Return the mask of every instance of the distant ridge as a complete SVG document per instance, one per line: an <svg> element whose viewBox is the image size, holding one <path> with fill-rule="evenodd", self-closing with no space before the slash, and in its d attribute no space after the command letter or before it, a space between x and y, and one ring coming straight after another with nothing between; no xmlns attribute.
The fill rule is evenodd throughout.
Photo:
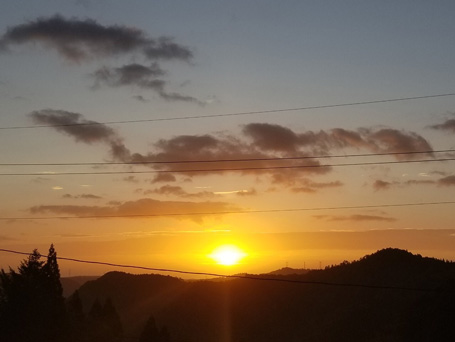
<svg viewBox="0 0 455 342"><path fill-rule="evenodd" d="M282 268L265 274L272 275L285 275L283 276L290 275L299 275L308 273L311 270L305 269L296 269L288 267L284 267Z"/></svg>
<svg viewBox="0 0 455 342"><path fill-rule="evenodd" d="M262 276L277 279L303 280L310 282L346 283L384 286L381 288L329 286L310 284L296 284L271 281L258 281L247 279L185 281L175 277L151 274L135 275L119 272L110 272L95 280L89 281L80 287L79 291L86 313L95 299L111 298L121 317L126 334L137 335L142 329L148 317L153 313L158 325L167 325L173 341L189 341L205 342L222 341L227 328L233 342L244 342L308 341L312 342L337 341L455 341L455 329L451 328L455 319L455 263L424 257L399 249L387 248L352 262L346 262L320 270L311 270L298 275L293 268L285 268ZM427 292L400 290L392 287L417 288L436 290ZM274 272L291 273L283 275Z"/></svg>
<svg viewBox="0 0 455 342"><path fill-rule="evenodd" d="M60 279L63 289L63 296L66 297L70 296L76 290L79 288L88 281L96 280L96 279L100 277L101 276L75 276L71 277L63 277Z"/></svg>

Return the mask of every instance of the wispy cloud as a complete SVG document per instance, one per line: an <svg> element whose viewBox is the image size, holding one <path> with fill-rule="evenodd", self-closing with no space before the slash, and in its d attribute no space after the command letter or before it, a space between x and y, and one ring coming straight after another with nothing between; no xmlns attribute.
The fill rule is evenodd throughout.
<svg viewBox="0 0 455 342"><path fill-rule="evenodd" d="M61 197L67 199L103 199L101 198L103 197L92 194L85 194L75 195L69 194L65 194Z"/></svg>
<svg viewBox="0 0 455 342"><path fill-rule="evenodd" d="M176 43L169 37L150 38L144 31L136 28L118 25L105 26L92 19L81 20L76 18L67 19L59 15L51 17L42 17L26 23L10 27L2 37L0 42L4 48L26 43L36 43L41 44L45 47L54 49L63 57L68 60L78 62L94 58L109 57L121 54L131 54L137 53L148 59L161 59L168 60L175 59L187 61L193 57L192 52L186 47Z"/></svg>
<svg viewBox="0 0 455 342"><path fill-rule="evenodd" d="M448 176L440 178L436 180L426 179L414 179L403 181L393 181L375 180L373 184L373 188L377 191L384 190L388 190L394 188L402 188L410 186L423 185L433 185L445 187L451 186L455 186L455 176L451 175L453 176Z"/></svg>
<svg viewBox="0 0 455 342"><path fill-rule="evenodd" d="M169 196L170 195L186 198L210 198L215 197L216 193L211 192L207 191L203 191L192 193L186 191L180 186L165 185L158 188L143 191L143 195L156 194Z"/></svg>
<svg viewBox="0 0 455 342"><path fill-rule="evenodd" d="M205 217L216 215L224 215L219 212L239 211L241 208L235 205L225 202L212 202L162 201L144 198L140 200L117 203L113 201L111 205L105 206L89 206L67 205L40 205L29 208L32 214L47 214L80 216L119 216L142 215L153 217L162 217L168 215L173 218L178 219L188 219L199 222ZM201 213L199 214L184 215L187 213ZM171 215L173 214L181 214L179 215Z"/></svg>
<svg viewBox="0 0 455 342"><path fill-rule="evenodd" d="M35 111L29 114L34 122L41 125L50 125L55 130L66 134L74 138L77 142L81 142L89 144L96 143L104 143L110 146L112 156L118 159L127 159L130 153L123 143L121 138L113 129L108 126L95 121L87 120L80 114L61 110L45 109L46 110Z"/></svg>
<svg viewBox="0 0 455 342"><path fill-rule="evenodd" d="M183 101L203 105L207 103L190 96L166 90L167 82L161 78L166 75L166 71L162 69L159 63L162 61L175 60L190 62L194 55L189 48L175 42L172 38L163 36L155 38L150 37L143 31L137 28L121 25L103 25L91 19L66 18L60 15L49 17L42 17L26 23L9 27L0 39L0 52L10 50L12 46L26 44L41 45L47 49L55 50L65 60L80 64L91 61L106 59L122 55L128 56L133 60L139 60L144 61L124 65L120 67L109 67L105 65L99 68L91 75L95 80L95 88L104 85L112 87L131 86L154 91L161 98L167 101Z"/></svg>
<svg viewBox="0 0 455 342"><path fill-rule="evenodd" d="M265 123L252 123L244 126L239 135L214 134L194 135L182 135L156 141L149 152L144 153L130 152L119 135L109 127L103 124L83 125L94 121L87 120L80 114L54 110L46 110L31 113L32 118L39 124L58 125L54 129L72 136L76 141L87 143L101 142L109 146L112 157L118 161L140 163L155 170L167 172L155 176L150 182L155 183L176 181L176 176L171 171L179 172L189 179L196 176L204 176L234 169L244 175L258 175L268 176L272 183L288 188L294 192L314 193L323 189L337 188L344 185L338 180L319 182L309 179L310 176L328 174L333 168L324 165L317 155L335 154L344 149L359 149L374 153L387 153L425 151L432 151L431 146L426 139L416 133L388 128L377 129L361 128L355 131L349 131L339 128L315 133L311 131L300 132L284 126ZM384 190L392 185L383 180L377 180L374 185L375 190ZM420 155L394 155L398 159L409 159L427 157ZM278 160L283 157L302 157L294 160ZM204 163L191 163L191 161L211 161ZM150 164L149 161L170 163ZM276 169L284 166L289 168ZM186 163L171 163L182 161ZM78 126L64 126L74 124ZM194 169L199 172L190 172Z"/></svg>
<svg viewBox="0 0 455 342"><path fill-rule="evenodd" d="M448 131L452 133L455 133L455 119L447 119L446 121L441 124L430 126L431 128L439 130L443 130Z"/></svg>
<svg viewBox="0 0 455 342"><path fill-rule="evenodd" d="M394 218L384 216L374 215L369 215L355 214L353 215L315 215L314 217L318 219L321 219L329 221L351 221L356 222L373 221L377 221L392 222L397 220Z"/></svg>
<svg viewBox="0 0 455 342"><path fill-rule="evenodd" d="M453 174L452 176L448 176L440 179L438 180L438 184L442 186L455 186L455 177Z"/></svg>

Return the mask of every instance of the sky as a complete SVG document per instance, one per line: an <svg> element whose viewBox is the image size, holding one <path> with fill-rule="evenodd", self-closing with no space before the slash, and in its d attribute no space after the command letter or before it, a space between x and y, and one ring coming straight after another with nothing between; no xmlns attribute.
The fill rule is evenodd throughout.
<svg viewBox="0 0 455 342"><path fill-rule="evenodd" d="M3 1L0 16L0 248L29 252L37 247L44 255L52 242L60 256L150 267L225 273L266 272L283 267L316 268L358 258L389 246L428 256L455 260L454 205L455 181L454 165L455 149L455 62L453 1L238 1L163 1L51 0L35 1ZM238 246L246 255L237 265L226 267L207 256L224 243ZM60 261L62 275L101 274L113 268ZM0 267L16 266L23 256L2 253ZM423 98L398 101L380 101L417 97Z"/></svg>

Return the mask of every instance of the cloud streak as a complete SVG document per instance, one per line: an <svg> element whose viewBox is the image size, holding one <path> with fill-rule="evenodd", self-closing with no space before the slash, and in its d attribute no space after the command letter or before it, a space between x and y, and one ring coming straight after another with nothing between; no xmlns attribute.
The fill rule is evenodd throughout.
<svg viewBox="0 0 455 342"><path fill-rule="evenodd" d="M447 119L444 123L431 126L430 127L437 130L441 130L448 131L452 133L455 133L455 119Z"/></svg>
<svg viewBox="0 0 455 342"><path fill-rule="evenodd" d="M318 182L309 180L307 176L328 174L332 170L330 166L325 167L317 155L327 155L343 149L360 149L375 153L390 153L432 150L431 145L421 136L415 133L388 128L376 130L361 127L355 131L349 131L339 128L315 133L311 131L298 132L286 127L267 123L252 123L244 126L239 135L182 135L156 141L152 146L151 151L146 153L132 153L125 145L121 137L108 126L87 120L80 114L49 109L30 113L35 123L51 125L56 130L71 136L78 142L91 143L98 142L103 143L110 147L111 156L117 161L128 163L143 163L154 170L171 172L167 174L157 175L151 183L177 181L172 171L183 173L186 177L192 177L216 174L234 169L244 175L261 175L269 176L272 183L286 187L295 192L313 193L328 188L336 188L344 185L340 181ZM379 180L374 185L376 190L386 189L391 185ZM409 159L422 157L420 155L393 155L397 159ZM295 160L278 160L283 157L303 157ZM212 161L201 163L190 163L193 161ZM296 168L276 169L283 166ZM146 163L151 161L160 162L156 164ZM190 172L194 169L205 172ZM249 161L238 161L249 158ZM85 125L95 123L97 125Z"/></svg>
<svg viewBox="0 0 455 342"><path fill-rule="evenodd" d="M89 206L67 205L41 205L32 207L28 210L33 214L42 214L69 215L77 217L92 216L128 216L141 215L153 217L160 217L169 216L176 219L188 219L199 222L206 217L216 215L223 215L222 212L237 211L242 210L238 206L224 202L212 202L162 201L146 198L134 201L130 201L118 203L113 203L107 206ZM192 213L191 215L186 215Z"/></svg>
<svg viewBox="0 0 455 342"><path fill-rule="evenodd" d="M63 59L80 64L95 60L100 60L121 55L127 56L134 60L143 60L146 64L136 63L126 64L120 67L114 67L102 66L91 74L95 81L94 89L102 85L114 87L132 86L153 91L166 101L176 101L191 102L202 106L206 104L193 97L175 92L166 91L167 82L161 78L167 74L158 63L162 61L176 60L190 63L194 55L189 48L175 42L172 38L163 36L155 38L150 37L143 31L137 28L119 25L103 25L92 19L65 18L59 15L50 17L42 17L26 23L9 27L0 39L0 51L10 50L12 46L26 44L38 44L45 48L55 50Z"/></svg>
<svg viewBox="0 0 455 342"><path fill-rule="evenodd" d="M144 31L136 28L118 25L104 26L91 19L82 20L75 18L67 19L60 15L56 15L48 18L42 17L24 24L9 27L1 39L0 43L5 49L15 45L30 43L36 43L41 44L45 47L54 49L64 58L70 61L79 62L91 59L109 57L124 54L132 54L137 53L150 60L170 60L174 59L188 61L193 57L192 52L186 47L176 43L169 37L150 38Z"/></svg>
<svg viewBox="0 0 455 342"><path fill-rule="evenodd" d="M392 222L397 220L394 218L383 216L375 215L371 215L355 214L353 215L344 215L346 216L340 215L332 215L334 216L328 215L318 215L314 216L315 218L320 219L331 221L349 221L356 222L375 221Z"/></svg>
<svg viewBox="0 0 455 342"><path fill-rule="evenodd" d="M90 120L86 120L81 114L77 113L60 110L46 109L45 110L35 111L29 114L29 115L36 124L53 126L52 128L59 132L63 133L72 137L78 142L82 142L87 144L100 143L107 144L110 148L110 152L115 159L127 159L130 153L123 143L122 139L113 129L106 125Z"/></svg>

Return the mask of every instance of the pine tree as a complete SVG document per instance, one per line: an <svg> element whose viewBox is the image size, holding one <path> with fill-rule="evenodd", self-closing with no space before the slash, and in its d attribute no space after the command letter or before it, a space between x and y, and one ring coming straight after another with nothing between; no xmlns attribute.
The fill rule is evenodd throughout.
<svg viewBox="0 0 455 342"><path fill-rule="evenodd" d="M156 325L155 319L152 314L147 321L143 330L140 337L139 342L159 342L160 336L158 329Z"/></svg>
<svg viewBox="0 0 455 342"><path fill-rule="evenodd" d="M51 245L47 263L40 260L41 254L35 249L26 260L22 261L17 272L10 268L8 273L2 270L0 274L0 279L2 287L0 327L2 336L6 341L29 342L57 342L65 340L66 320L66 312L61 287L55 251Z"/></svg>

